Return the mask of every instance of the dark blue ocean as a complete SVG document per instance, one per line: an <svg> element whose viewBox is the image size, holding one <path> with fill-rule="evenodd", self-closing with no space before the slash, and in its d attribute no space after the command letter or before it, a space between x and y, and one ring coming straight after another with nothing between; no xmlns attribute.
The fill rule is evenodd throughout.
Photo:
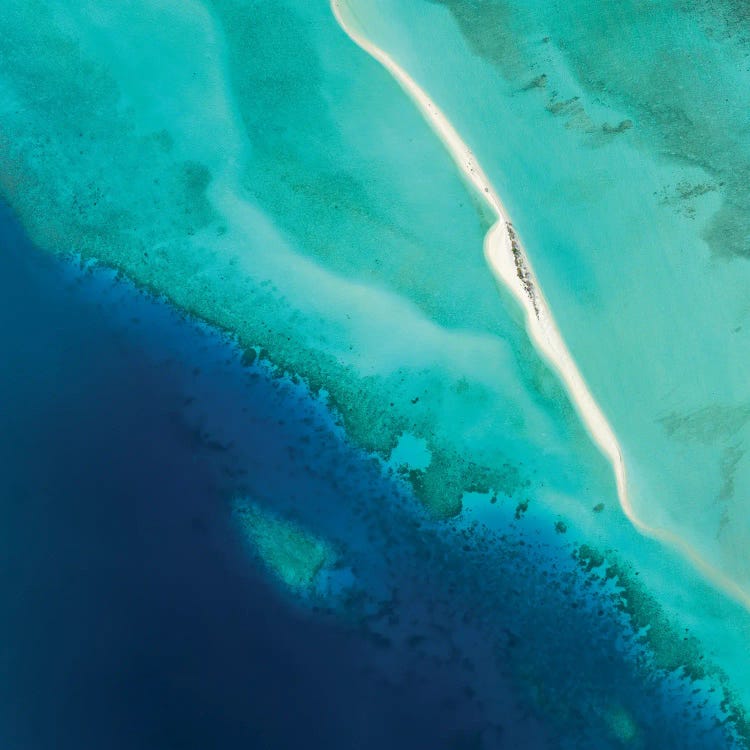
<svg viewBox="0 0 750 750"><path fill-rule="evenodd" d="M0 211L0 592L0 746L5 750L248 748L452 748L716 748L732 746L709 712L696 710L688 684L644 679L629 651L623 617L585 584L559 536L514 524L501 537L456 524L441 527L424 518L404 490L372 460L348 446L322 405L287 378L273 377L261 364L244 365L232 342L137 291L108 272L53 259L33 248L5 208ZM285 592L255 561L232 518L232 500L246 496L335 542L357 583L351 597L313 606Z"/></svg>
<svg viewBox="0 0 750 750"><path fill-rule="evenodd" d="M464 685L423 665L423 674L414 676L427 690L389 684L376 668L383 647L355 629L319 620L285 602L252 566L231 524L227 503L236 480L226 451L201 430L200 416L188 412L196 400L242 435L249 469L267 473L261 483L275 489L335 493L329 482L295 480L289 449L305 432L317 442L313 425L288 425L308 416L266 378L249 376L228 344L122 285L74 271L32 249L4 210L1 219L0 310L3 362L0 372L1 590L0 742L6 750L52 748L242 748L446 746L446 738L473 728L461 715ZM455 706L446 718L443 703Z"/></svg>

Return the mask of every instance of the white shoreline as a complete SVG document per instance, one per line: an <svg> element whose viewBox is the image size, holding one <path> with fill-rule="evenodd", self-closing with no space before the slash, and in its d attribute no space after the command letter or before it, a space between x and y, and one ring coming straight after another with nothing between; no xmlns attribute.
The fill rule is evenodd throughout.
<svg viewBox="0 0 750 750"><path fill-rule="evenodd" d="M649 526L637 516L628 495L626 469L620 446L613 430L589 389L565 343L503 204L472 152L440 109L406 71L399 66L390 55L363 36L343 14L342 5L348 7L345 0L330 0L331 9L339 25L355 44L385 67L414 102L442 141L459 168L497 217L484 239L484 255L496 279L510 291L524 309L527 331L535 346L560 377L579 415L597 446L611 463L615 477L619 502L624 514L637 530L647 536L670 545L690 560L696 568L715 586L750 611L750 596L737 583L705 560L682 538L668 530Z"/></svg>

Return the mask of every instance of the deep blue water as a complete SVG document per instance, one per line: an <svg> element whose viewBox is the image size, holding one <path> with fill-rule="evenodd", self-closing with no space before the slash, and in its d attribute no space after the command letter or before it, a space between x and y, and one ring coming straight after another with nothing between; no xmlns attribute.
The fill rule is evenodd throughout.
<svg viewBox="0 0 750 750"><path fill-rule="evenodd" d="M254 482L202 428L199 407L241 437L243 454L260 456L254 480L272 490L275 476L305 491L305 478L290 479L289 429L316 436L299 403L257 373L249 377L229 345L156 303L106 278L74 271L34 250L4 209L0 217L0 334L2 341L0 436L0 590L4 610L0 626L0 741L5 749L84 748L469 747L461 738L476 737L479 716L464 696L464 683L449 670L423 661L411 676L389 681L379 665L384 648L363 630L296 608L276 592L243 552L227 511L232 487ZM391 648L388 663L402 663ZM322 481L306 471L308 485Z"/></svg>
<svg viewBox="0 0 750 750"><path fill-rule="evenodd" d="M629 657L621 614L580 577L561 536L510 518L506 535L431 524L378 465L348 446L322 406L286 378L271 378L261 366L245 367L232 343L99 270L86 271L48 257L30 245L6 209L0 211L0 584L0 740L3 750L110 748L395 748L622 748L602 717L625 707L638 727L631 748L722 748L732 746L712 720L711 707L695 710L704 697L676 678L668 689L644 679ZM244 494L334 542L354 574L356 595L313 610L281 590L255 563L232 520L231 502Z"/></svg>

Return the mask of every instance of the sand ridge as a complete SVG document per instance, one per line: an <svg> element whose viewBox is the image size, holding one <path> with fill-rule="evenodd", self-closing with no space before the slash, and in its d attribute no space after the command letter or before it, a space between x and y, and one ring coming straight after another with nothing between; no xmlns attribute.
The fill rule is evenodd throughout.
<svg viewBox="0 0 750 750"><path fill-rule="evenodd" d="M647 536L671 546L691 561L695 568L715 586L750 611L750 595L734 581L708 562L682 538L666 529L649 526L636 514L629 496L625 463L619 441L579 370L557 326L519 238L500 199L473 153L438 106L416 82L389 54L366 38L358 29L345 0L330 0L332 12L344 32L364 51L383 65L418 107L434 131L440 138L467 180L485 201L497 218L485 237L484 252L488 265L498 282L514 295L524 309L528 334L538 350L560 377L579 415L597 446L610 462L614 473L619 502L623 512L636 529Z"/></svg>

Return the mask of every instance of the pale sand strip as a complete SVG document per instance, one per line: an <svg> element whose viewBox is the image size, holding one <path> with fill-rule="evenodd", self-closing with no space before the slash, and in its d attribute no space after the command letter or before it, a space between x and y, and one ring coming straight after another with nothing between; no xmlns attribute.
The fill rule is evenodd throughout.
<svg viewBox="0 0 750 750"><path fill-rule="evenodd" d="M485 257L494 275L519 301L525 312L527 330L536 347L559 375L589 433L613 467L620 505L627 518L643 534L668 544L686 556L707 579L744 607L750 611L750 596L737 583L705 560L679 536L665 529L649 526L637 516L629 499L624 461L619 443L605 416L590 391L564 341L503 204L472 152L443 113L415 81L384 51L371 42L356 28L351 11L345 0L330 0L333 13L344 32L361 48L384 66L416 104L465 176L499 219L486 234L484 245Z"/></svg>

